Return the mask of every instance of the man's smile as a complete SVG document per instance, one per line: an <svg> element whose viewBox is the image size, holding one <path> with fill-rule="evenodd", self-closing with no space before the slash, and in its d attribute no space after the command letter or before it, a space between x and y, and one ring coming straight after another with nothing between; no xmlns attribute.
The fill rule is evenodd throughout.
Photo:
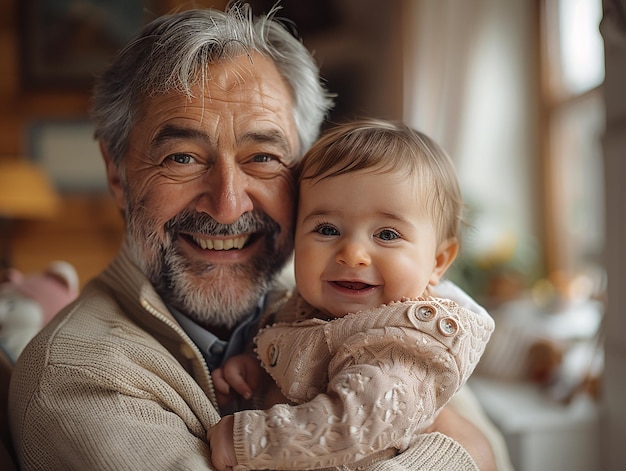
<svg viewBox="0 0 626 471"><path fill-rule="evenodd" d="M219 239L211 238L202 238L198 236L190 236L196 245L205 250L223 250L242 249L250 237L249 235L236 237Z"/></svg>

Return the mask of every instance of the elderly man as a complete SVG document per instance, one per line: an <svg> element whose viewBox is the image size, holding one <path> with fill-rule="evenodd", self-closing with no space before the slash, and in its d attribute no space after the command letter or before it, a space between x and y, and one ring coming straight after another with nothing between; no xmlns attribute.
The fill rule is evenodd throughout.
<svg viewBox="0 0 626 471"><path fill-rule="evenodd" d="M270 15L254 19L245 7L235 3L226 11L192 10L156 19L128 45L100 80L95 92L93 115L113 198L124 214L127 230L122 250L108 268L85 287L78 300L63 311L29 345L16 365L10 392L11 429L22 469L178 469L211 469L206 431L221 418L209 372L243 349L255 332L261 317L278 309L287 293L271 286L291 254L295 198L291 167L316 138L331 100L321 83L310 53ZM489 445L471 424L449 409L433 429L443 432L426 434L418 445L389 461L390 469L471 469L480 463L493 464Z"/></svg>

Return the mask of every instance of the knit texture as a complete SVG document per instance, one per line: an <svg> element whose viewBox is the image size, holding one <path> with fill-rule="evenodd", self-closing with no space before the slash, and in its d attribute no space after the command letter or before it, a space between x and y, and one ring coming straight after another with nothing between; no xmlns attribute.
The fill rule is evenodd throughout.
<svg viewBox="0 0 626 471"><path fill-rule="evenodd" d="M433 298L395 303L328 321L315 318L319 314L296 295L277 317L288 311L296 313L298 321L290 323L280 322L261 331L256 338L257 352L263 365L274 379L287 399L296 405L278 404L267 410L244 411L235 414L234 437L239 469L311 469L335 467L351 463L368 464L405 450L415 443L420 433L434 421L437 413L467 380L477 364L494 327L493 320L488 316L470 311L449 300Z"/></svg>
<svg viewBox="0 0 626 471"><path fill-rule="evenodd" d="M10 414L13 437L22 470L133 470L156 469L196 470L211 469L205 431L221 418L210 398L214 396L209 374L198 350L177 325L156 294L127 257L122 255L99 279L85 287L79 299L60 314L31 342L18 361L12 378L10 396Z"/></svg>
<svg viewBox="0 0 626 471"><path fill-rule="evenodd" d="M62 311L28 346L18 361L11 380L9 410L13 440L22 471L39 470L133 470L211 470L210 452L206 437L207 429L219 420L210 376L200 352L183 331L138 268L133 264L125 247L110 267L84 288L78 300ZM472 459L460 445L447 437L429 434L420 437L419 442L400 455L362 469L425 470L475 469ZM268 297L266 314L270 317L283 302L284 293L272 292ZM270 464L268 469L280 469Z"/></svg>

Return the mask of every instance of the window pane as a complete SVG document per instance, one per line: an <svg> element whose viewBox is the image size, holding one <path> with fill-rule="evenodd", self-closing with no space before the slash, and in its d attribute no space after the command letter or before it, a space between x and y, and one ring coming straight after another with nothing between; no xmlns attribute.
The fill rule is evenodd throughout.
<svg viewBox="0 0 626 471"><path fill-rule="evenodd" d="M574 94L581 93L601 84L604 79L604 60L602 39L599 30L599 25L602 14L601 0L559 0L559 21L561 61L563 85Z"/></svg>
<svg viewBox="0 0 626 471"><path fill-rule="evenodd" d="M601 93L595 92L580 99L563 106L554 114L552 152L557 171L553 178L554 202L554 222L561 226L562 230L559 248L563 253L564 268L570 273L575 273L600 262L604 247L604 178L601 143L600 139L604 129L604 110Z"/></svg>

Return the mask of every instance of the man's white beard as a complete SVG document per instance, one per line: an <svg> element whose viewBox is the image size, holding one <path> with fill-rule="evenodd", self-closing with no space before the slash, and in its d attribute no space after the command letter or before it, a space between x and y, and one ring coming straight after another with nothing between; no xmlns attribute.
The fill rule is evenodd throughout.
<svg viewBox="0 0 626 471"><path fill-rule="evenodd" d="M247 317L258 304L261 297L266 293L277 273L259 272L246 266L233 265L205 267L198 270L190 267L186 260L173 253L164 263L167 268L160 278L158 285L153 281L157 290L165 300L197 323L204 326L223 326L230 329Z"/></svg>
<svg viewBox="0 0 626 471"><path fill-rule="evenodd" d="M245 265L208 265L199 261L188 260L176 252L175 241L170 231L164 229L159 233L156 228L152 227L141 212L136 213L128 207L127 241L135 260L164 301L204 327L222 326L230 329L247 317L258 304L261 297L266 293L288 259L292 250L291 239L288 235L281 240L279 234L263 237L264 247L257 257L251 260Z"/></svg>

